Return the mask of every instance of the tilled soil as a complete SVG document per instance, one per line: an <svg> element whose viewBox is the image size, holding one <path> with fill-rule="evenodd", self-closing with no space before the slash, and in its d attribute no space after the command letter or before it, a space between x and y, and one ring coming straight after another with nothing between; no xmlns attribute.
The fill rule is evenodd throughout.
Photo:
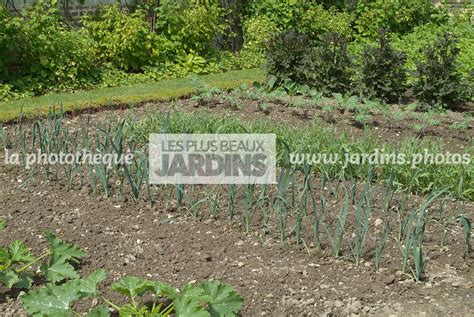
<svg viewBox="0 0 474 317"><path fill-rule="evenodd" d="M358 269L347 259L334 260L328 252L320 252L310 245L306 248L289 242L283 245L273 237L258 231L248 235L239 226L229 226L225 219L215 221L205 217L195 220L177 214L174 208L160 204L150 207L145 204L121 201L92 194L85 190L66 191L59 183L45 183L36 179L21 189L17 189L22 182L20 170L3 166L0 172L0 215L7 218L8 227L1 235L1 246L16 239L24 240L37 255L46 247L42 233L47 229L53 230L62 238L83 247L88 253L79 269L82 276L100 268L107 270L108 277L103 288L110 298L120 302L121 298L106 290L108 285L125 275L134 275L178 285L209 279L217 279L232 285L246 298L242 316L330 315L386 315L391 312L400 315L424 313L428 316L439 315L468 316L474 314L473 259L462 259L463 246L458 234L452 236L447 247L438 247L434 238L427 239L428 276L425 281L418 283L399 271L396 262L376 272L373 263L368 261ZM25 314L18 302L12 299L12 295L3 288L0 307L1 316ZM91 303L81 303L79 309L86 310Z"/></svg>
<svg viewBox="0 0 474 317"><path fill-rule="evenodd" d="M20 238L38 255L47 247L43 235L44 230L51 229L63 239L74 243L87 250L87 255L78 268L82 277L100 268L108 271L108 278L101 288L109 298L120 303L124 299L108 290L110 284L126 275L135 275L180 286L197 281L216 279L234 286L246 298L241 316L371 315L404 315L474 316L474 282L473 259L464 257L465 246L459 225L450 226L445 247L439 244L439 230L428 228L425 243L426 276L422 282L415 283L408 274L400 272L400 252L396 243L391 240L387 247L383 269L375 270L373 256L374 232L369 232L369 241L361 267L357 268L351 260L349 245L345 244L342 258L334 259L329 246L319 251L308 238L305 245L296 245L292 236L282 245L276 232L265 232L259 222L246 234L241 216L237 215L233 225L229 225L225 215L227 207L224 199L221 208L221 216L213 221L205 211L196 219L190 218L186 212L177 208L173 195L163 192L155 205L149 206L144 202L137 203L114 197L105 198L85 187L67 191L63 181L46 182L41 175L25 182L25 170L3 164L3 153L0 153L0 217L5 217L9 225L0 235L0 246ZM324 115L313 109L302 117L299 110L276 104L268 115L258 111L258 105L254 102L240 111L223 107L209 111L224 115L256 119L265 117L280 123L305 125L306 119ZM446 128L449 122L459 120L455 113L439 128L435 128L429 137L438 138L460 151L472 142L472 128L465 132L460 139ZM415 133L403 128L408 122L397 128L388 128L383 122L372 129L382 142L396 142ZM0 288L0 316L21 316L25 314L14 294ZM345 124L351 118L336 114L335 127L352 135L362 135L364 130ZM139 118L149 111L174 109L168 104L149 104L131 111ZM189 101L180 101L180 109L190 112L196 111L195 104ZM468 217L474 219L474 206L466 203L463 208ZM459 215L457 201L447 207L449 215ZM334 198L330 205L335 218L338 212L340 200ZM78 310L85 311L94 303L85 301L78 304ZM416 204L427 198L414 196L409 200ZM95 113L92 120L99 120L105 113ZM305 232L311 232L307 225Z"/></svg>

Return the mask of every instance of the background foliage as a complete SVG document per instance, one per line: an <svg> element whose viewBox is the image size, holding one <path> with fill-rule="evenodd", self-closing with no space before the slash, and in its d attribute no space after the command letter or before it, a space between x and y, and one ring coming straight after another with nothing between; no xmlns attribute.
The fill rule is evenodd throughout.
<svg viewBox="0 0 474 317"><path fill-rule="evenodd" d="M17 15L4 7L0 8L0 100L16 98L26 95L38 95L53 91L67 91L153 81L165 78L185 77L191 74L202 74L258 67L265 64L282 82L289 78L328 91L348 92L363 91L368 95L391 101L395 98L359 86L367 68L369 47L377 46L379 30L383 28L394 49L406 55L406 62L402 66L408 70L405 82L400 84L410 88L418 81L416 68L425 59L424 48L449 32L456 35L459 52L453 71L460 74L462 81L472 85L474 63L471 53L474 49L474 32L472 22L472 6L449 12L446 6L434 6L431 0L342 0L322 1L300 0L191 0L138 1L135 7L106 6L98 8L96 14L86 17L73 27L67 24L61 11L62 5L55 0L41 0L35 5ZM334 78L317 79L335 71L316 52L322 48L329 32L343 41L348 63L343 66L351 82L338 83ZM297 52L294 46L277 48L277 43L287 45L281 40L292 32L312 45ZM274 66L280 62L290 73L284 74ZM469 85L464 85L463 97L470 98ZM379 64L390 65L390 55L387 60L378 60ZM399 95L401 91L394 87L393 94ZM297 75L296 69L307 73ZM392 89L389 84L382 89ZM329 82L335 88L328 88ZM283 60L275 59L279 55Z"/></svg>

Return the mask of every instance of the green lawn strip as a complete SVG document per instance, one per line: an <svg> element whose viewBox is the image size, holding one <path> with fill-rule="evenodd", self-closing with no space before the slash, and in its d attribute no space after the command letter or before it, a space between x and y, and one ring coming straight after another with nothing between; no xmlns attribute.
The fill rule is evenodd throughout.
<svg viewBox="0 0 474 317"><path fill-rule="evenodd" d="M60 93L42 96L9 101L0 104L0 121L5 122L13 121L19 117L21 107L23 107L23 115L27 117L45 116L52 107L59 108L61 104L65 112L70 112L81 111L87 109L95 109L110 106L121 106L132 107L138 104L149 101L165 101L186 96L193 93L196 89L191 84L189 78L184 78L180 79L166 80L151 83L145 83L128 86L104 88L74 93ZM252 70L233 71L225 73L200 76L201 80L208 85L222 89L229 89L237 87L244 83L252 83L255 81L263 81L265 77L264 71L259 69L250 69Z"/></svg>

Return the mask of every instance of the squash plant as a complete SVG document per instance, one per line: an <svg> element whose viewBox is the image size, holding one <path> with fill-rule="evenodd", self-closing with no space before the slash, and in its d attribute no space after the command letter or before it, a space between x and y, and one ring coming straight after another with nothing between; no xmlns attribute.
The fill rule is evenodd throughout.
<svg viewBox="0 0 474 317"><path fill-rule="evenodd" d="M33 284L34 278L40 277L46 281L46 285L20 295L20 300L28 314L35 316L53 316L62 317L83 315L73 309L75 302L88 298L97 298L102 300L105 304L93 308L84 315L90 317L111 316L113 311L122 316L148 317L155 316L195 316L199 317L216 316L236 316L243 304L243 299L232 287L217 281L209 281L198 284L186 285L180 290L163 283L132 276L127 276L112 284L111 288L114 292L127 296L130 300L121 306L115 304L98 291L98 285L106 279L106 271L98 270L82 279L71 264L86 255L84 251L75 245L62 240L49 231L44 234L51 247L41 255L36 258L28 247L21 241L17 240L6 246L0 248L0 284L8 288L29 289ZM6 227L6 221L0 217L0 232ZM152 303L148 300L151 295Z"/></svg>
<svg viewBox="0 0 474 317"><path fill-rule="evenodd" d="M243 304L243 300L240 296L232 287L217 281L210 281L194 285L187 285L180 290L174 288L168 285L128 275L110 286L112 290L128 297L130 301L121 306L114 303L106 298L97 291L99 285L106 277L105 271L98 270L86 278L72 280L60 285L49 284L42 288L32 291L21 297L21 302L28 313L34 316L83 316L72 309L75 302L85 298L100 297L107 304L95 307L86 313L86 317L94 317L111 316L112 311L122 316L135 316L139 317L164 316L200 317L221 316L236 316ZM153 301L144 301L146 296L151 295Z"/></svg>
<svg viewBox="0 0 474 317"><path fill-rule="evenodd" d="M66 279L74 279L79 277L72 264L85 255L84 251L78 247L70 243L63 241L51 232L46 232L45 236L50 245L49 250L45 251L42 255L35 257L30 250L22 241L16 240L9 245L0 248L0 284L9 288L26 289L30 288L33 282L33 278L38 276L33 269L39 265L39 270L46 281L52 283L60 282ZM41 262L49 257L49 261L42 263Z"/></svg>

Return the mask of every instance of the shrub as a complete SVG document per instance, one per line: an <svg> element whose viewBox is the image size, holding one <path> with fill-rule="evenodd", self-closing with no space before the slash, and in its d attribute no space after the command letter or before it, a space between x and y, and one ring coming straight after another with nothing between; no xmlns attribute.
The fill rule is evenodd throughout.
<svg viewBox="0 0 474 317"><path fill-rule="evenodd" d="M463 80L469 80L471 70L474 69L474 59L471 57L474 50L474 26L465 20L456 21L454 18L449 23L440 25L430 23L417 27L410 33L400 37L393 35L393 46L398 49L407 53L407 68L413 72L416 68L416 61L424 61L423 48L430 45L439 37L448 32L452 32L457 35L458 41L456 45L460 51L458 56L459 64L459 70ZM413 77L409 77L408 83L413 83Z"/></svg>
<svg viewBox="0 0 474 317"><path fill-rule="evenodd" d="M313 66L311 62L313 46L310 38L306 35L298 33L293 30L289 30L276 35L270 40L267 55L267 69L269 74L274 75L277 79L277 85L288 79L299 84L310 84L310 78L313 71Z"/></svg>
<svg viewBox="0 0 474 317"><path fill-rule="evenodd" d="M54 88L65 90L81 87L85 83L94 82L97 78L97 72L92 71L98 67L94 43L81 30L68 30L63 21L57 2L53 1L40 1L25 12L24 17L11 15L5 12L0 14L0 32L4 36L0 36L0 42L2 49L0 55L0 81L8 83L15 89L25 91L31 91L37 94L45 92Z"/></svg>
<svg viewBox="0 0 474 317"><path fill-rule="evenodd" d="M238 62L241 68L251 68L261 66L265 61L265 54L269 44L271 37L279 32L277 25L272 20L266 16L254 16L243 22L243 30L244 44L239 54L239 60Z"/></svg>
<svg viewBox="0 0 474 317"><path fill-rule="evenodd" d="M417 62L416 77L416 81L414 85L414 95L422 102L428 105L446 105L450 106L463 99L464 92L461 77L458 71L457 60L459 53L459 48L456 47L457 39L453 33L447 33L443 36L438 38L435 43L423 49L424 59Z"/></svg>
<svg viewBox="0 0 474 317"><path fill-rule="evenodd" d="M280 30L285 31L292 29L295 29L301 20L302 16L305 11L311 4L311 0L282 0L278 1L272 0L250 0L250 15L254 17L264 16L271 20Z"/></svg>
<svg viewBox="0 0 474 317"><path fill-rule="evenodd" d="M267 69L269 74L274 75L277 79L276 84L279 85L285 81L289 80L294 83L313 87L329 95L335 92L347 92L351 90L352 64L351 60L347 52L347 40L339 34L334 32L325 33L320 43L315 42L307 35L290 30L277 35L270 42L267 58Z"/></svg>
<svg viewBox="0 0 474 317"><path fill-rule="evenodd" d="M352 19L351 15L346 12L339 12L336 7L332 7L328 10L325 10L322 5L313 5L305 11L299 24L298 28L302 33L306 33L315 38L322 38L323 35L328 32L336 32L347 38L351 36L352 31L351 26Z"/></svg>
<svg viewBox="0 0 474 317"><path fill-rule="evenodd" d="M15 99L20 97L23 95L13 90L11 85L7 84L4 84L0 83L0 102L6 101L11 99Z"/></svg>
<svg viewBox="0 0 474 317"><path fill-rule="evenodd" d="M249 7L249 15L252 17L264 17L268 19L282 31L286 31L292 29L296 29L302 33L309 33L320 37L326 32L332 31L347 35L351 33L351 15L342 11L346 6L346 0L323 1L305 0L282 0L278 1L272 0L251 0Z"/></svg>
<svg viewBox="0 0 474 317"><path fill-rule="evenodd" d="M104 60L112 63L120 69L132 71L139 71L145 66L156 62L163 53L171 44L166 42L164 38L156 35L150 30L143 11L138 10L131 14L124 12L118 4L103 7L96 15L86 17L83 22L85 28L98 45L100 57Z"/></svg>
<svg viewBox="0 0 474 317"><path fill-rule="evenodd" d="M360 35L367 37L376 38L380 27L395 33L401 34L405 34L409 32L416 26L424 24L428 22L445 22L448 17L447 10L443 7L436 8L431 0L360 0L356 7L356 11L355 27Z"/></svg>
<svg viewBox="0 0 474 317"><path fill-rule="evenodd" d="M362 94L369 98L378 98L387 102L397 102L406 89L405 85L406 79L406 70L404 66L406 59L406 54L398 51L393 48L385 32L381 30L378 47L367 46L362 54L361 77L360 90Z"/></svg>
<svg viewBox="0 0 474 317"><path fill-rule="evenodd" d="M312 72L310 73L312 86L327 94L336 93L342 93L351 91L352 63L351 59L347 51L347 42L345 38L336 32L329 32L324 35L320 44L316 49L312 51L312 55L308 61L311 65Z"/></svg>
<svg viewBox="0 0 474 317"><path fill-rule="evenodd" d="M229 23L225 19L226 12L216 0L212 0L208 1L204 4L200 4L200 1L184 0L185 1L165 0L160 2L158 9L158 19L156 23L155 32L162 35L174 45L173 49L175 54L184 56L190 53L199 55L204 57L215 56L217 52L216 46L214 45L217 39L225 34L229 27Z"/></svg>

